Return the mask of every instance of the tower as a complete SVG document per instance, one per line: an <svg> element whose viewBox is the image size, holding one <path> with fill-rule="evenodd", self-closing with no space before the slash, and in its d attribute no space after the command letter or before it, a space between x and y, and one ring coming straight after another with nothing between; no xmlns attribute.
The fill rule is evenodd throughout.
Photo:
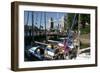
<svg viewBox="0 0 100 73"><path fill-rule="evenodd" d="M54 27L54 24L53 19L51 16L50 23L50 29L51 31Z"/></svg>

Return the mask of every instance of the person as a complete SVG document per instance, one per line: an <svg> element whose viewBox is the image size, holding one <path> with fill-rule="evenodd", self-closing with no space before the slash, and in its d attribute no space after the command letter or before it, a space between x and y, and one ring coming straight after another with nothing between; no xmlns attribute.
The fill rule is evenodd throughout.
<svg viewBox="0 0 100 73"><path fill-rule="evenodd" d="M40 56L42 56L40 57L44 59L44 50L43 49L39 47L37 50L37 54Z"/></svg>
<svg viewBox="0 0 100 73"><path fill-rule="evenodd" d="M63 47L61 48L59 48L59 59L65 59L64 56L64 51Z"/></svg>
<svg viewBox="0 0 100 73"><path fill-rule="evenodd" d="M64 39L64 57L66 60L66 56L70 55L69 54L69 50L70 50L67 43L67 39Z"/></svg>
<svg viewBox="0 0 100 73"><path fill-rule="evenodd" d="M54 54L55 52L54 59L57 60L59 56L58 57L59 53L59 49L57 48L55 48L55 50Z"/></svg>
<svg viewBox="0 0 100 73"><path fill-rule="evenodd" d="M51 49L54 49L54 45L52 43L51 45Z"/></svg>

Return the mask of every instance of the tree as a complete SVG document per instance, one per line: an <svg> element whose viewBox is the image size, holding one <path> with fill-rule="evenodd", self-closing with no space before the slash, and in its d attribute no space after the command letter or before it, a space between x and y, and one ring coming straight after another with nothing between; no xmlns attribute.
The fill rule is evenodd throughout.
<svg viewBox="0 0 100 73"><path fill-rule="evenodd" d="M64 30L67 30L71 28L71 30L77 30L78 28L78 14L72 13L68 13L67 16L64 17Z"/></svg>
<svg viewBox="0 0 100 73"><path fill-rule="evenodd" d="M67 20L68 27L71 28L72 22L73 24L73 19L75 14L73 13L68 13Z"/></svg>
<svg viewBox="0 0 100 73"><path fill-rule="evenodd" d="M86 21L89 25L90 23L90 14L81 14L80 17L81 22L82 26L82 28L85 28L86 26Z"/></svg>
<svg viewBox="0 0 100 73"><path fill-rule="evenodd" d="M67 14L65 14L64 17L64 31L66 31L68 26L67 25Z"/></svg>

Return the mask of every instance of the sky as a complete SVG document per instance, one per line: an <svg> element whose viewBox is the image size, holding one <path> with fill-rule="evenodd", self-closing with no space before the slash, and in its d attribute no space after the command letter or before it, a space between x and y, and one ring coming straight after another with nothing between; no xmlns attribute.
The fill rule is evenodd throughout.
<svg viewBox="0 0 100 73"><path fill-rule="evenodd" d="M55 22L54 23L55 27L54 25L55 28L58 24L60 24L59 20L60 22L63 17L64 19L64 15L68 14L67 13L53 12L47 12L33 11L24 11L24 24L27 25L25 24L30 25L32 25L32 12L33 14L34 18L33 16L34 20L34 25L39 28L41 24L42 25L44 29L45 23L45 16L46 18L46 28L49 29L50 27L49 23L50 25L50 18L52 17Z"/></svg>

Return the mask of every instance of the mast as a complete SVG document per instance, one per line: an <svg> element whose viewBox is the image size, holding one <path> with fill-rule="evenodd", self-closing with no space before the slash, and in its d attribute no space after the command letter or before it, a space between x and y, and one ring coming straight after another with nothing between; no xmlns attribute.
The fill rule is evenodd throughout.
<svg viewBox="0 0 100 73"><path fill-rule="evenodd" d="M26 30L25 32L26 36L28 36L28 34L29 30L28 32L29 28L28 24L29 18L29 12L27 12L27 17L25 25L26 27L25 26Z"/></svg>
<svg viewBox="0 0 100 73"><path fill-rule="evenodd" d="M45 30L45 40L47 41L46 29L46 12L44 12L44 18Z"/></svg>
<svg viewBox="0 0 100 73"><path fill-rule="evenodd" d="M34 12L32 10L32 42L34 42L34 31L35 33L34 28L35 30L34 25Z"/></svg>
<svg viewBox="0 0 100 73"><path fill-rule="evenodd" d="M71 28L70 29L72 30L75 24L76 15L75 13L74 17Z"/></svg>
<svg viewBox="0 0 100 73"><path fill-rule="evenodd" d="M29 17L29 12L27 12L27 17L26 24L24 25L28 25Z"/></svg>
<svg viewBox="0 0 100 73"><path fill-rule="evenodd" d="M41 30L41 26L42 16L42 11L40 14L40 25L39 29Z"/></svg>
<svg viewBox="0 0 100 73"><path fill-rule="evenodd" d="M78 45L77 56L79 55L80 45L80 13L78 16Z"/></svg>

